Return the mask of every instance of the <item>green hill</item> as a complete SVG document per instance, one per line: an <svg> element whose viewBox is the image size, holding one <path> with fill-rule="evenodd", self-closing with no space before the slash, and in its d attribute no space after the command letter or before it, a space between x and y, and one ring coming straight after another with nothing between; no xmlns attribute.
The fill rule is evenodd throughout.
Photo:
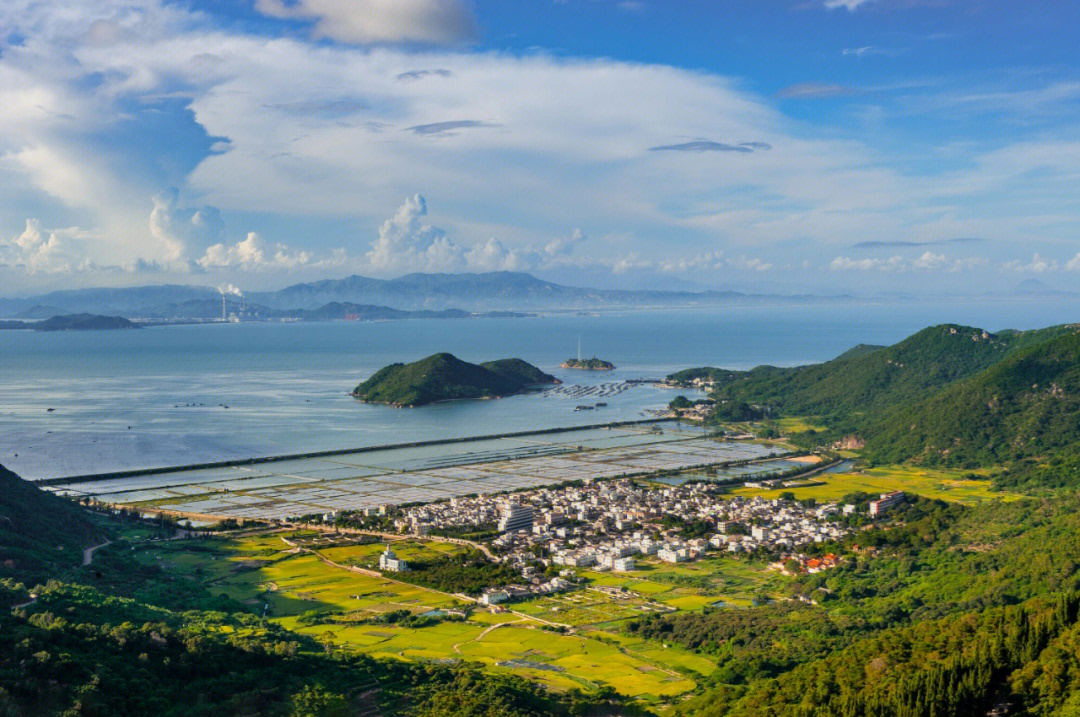
<svg viewBox="0 0 1080 717"><path fill-rule="evenodd" d="M42 490L0 466L0 578L17 576L25 582L42 581L54 576L56 571L81 565L82 549L102 540L100 529L91 521L86 511L74 503Z"/></svg>
<svg viewBox="0 0 1080 717"><path fill-rule="evenodd" d="M957 383L911 407L899 407L888 415L870 423L867 430L867 454L877 459L891 461L918 458L925 462L939 462L961 465L989 465L1006 463L1020 458L1043 457L1065 450L1074 450L1080 440L1080 332L1074 331L1015 353L987 370Z"/></svg>
<svg viewBox="0 0 1080 717"><path fill-rule="evenodd" d="M383 403L398 406L416 406L447 400L502 397L522 392L535 385L558 383L557 379L519 359L505 359L476 365L463 361L448 353L439 353L410 364L397 363L384 367L356 387L352 395L366 402Z"/></svg>
<svg viewBox="0 0 1080 717"><path fill-rule="evenodd" d="M580 359L574 358L568 359L560 365L562 368L586 370L598 370L600 371L613 370L615 367L613 363L594 357L590 359Z"/></svg>
<svg viewBox="0 0 1080 717"><path fill-rule="evenodd" d="M896 406L921 400L956 381L977 374L1017 352L1066 333L1065 326L1026 332L1006 331L995 335L973 327L947 324L927 328L892 346L882 348L859 346L828 362L791 368L764 366L746 372L704 368L672 374L669 380L684 381L697 377L713 380L715 398L745 402L766 407L772 415L818 416L838 429L855 428L863 423L861 416L875 416Z"/></svg>

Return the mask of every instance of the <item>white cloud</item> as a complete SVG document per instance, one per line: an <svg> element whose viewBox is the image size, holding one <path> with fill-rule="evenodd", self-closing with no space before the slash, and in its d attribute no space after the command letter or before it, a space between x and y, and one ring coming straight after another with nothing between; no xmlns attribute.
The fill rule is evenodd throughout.
<svg viewBox="0 0 1080 717"><path fill-rule="evenodd" d="M212 207L204 207L200 209L186 209L178 206L179 191L174 188L160 193L152 198L153 206L149 220L149 230L151 237L158 241L165 252L165 258L169 261L179 261L186 256L193 242L200 245L207 245L220 237L223 229L223 222L217 209Z"/></svg>
<svg viewBox="0 0 1080 717"><path fill-rule="evenodd" d="M353 47L291 35L271 37L216 23L212 15L158 0L100 0L96 3L7 1L0 16L0 38L17 32L26 42L4 46L0 68L0 185L22 193L0 192L0 213L10 233L15 217L41 216L45 225L81 224L94 233L91 241L57 240L75 254L67 264L180 268L194 259L240 262L238 245L223 241L221 216L185 203L211 203L227 217L245 216L243 230L256 228L265 245L260 266L273 263L279 241L289 244L280 262L311 270L325 262L384 273L492 266L609 266L623 272L643 268L667 273L736 271L736 260L704 258L725 248L727 257L772 255L769 244L809 246L806 255L834 256L845 237L984 236L996 270L1012 244L1049 254L1080 231L1075 194L1080 142L1042 140L1002 145L990 152L977 142L935 151L940 172L926 176L892 169L889 155L842 136L842 129L796 123L733 78L668 66L531 53L415 51L403 46ZM355 41L452 41L468 34L432 30L435 2L260 0L263 11L311 24L316 35ZM368 252L328 254L333 243L374 233L389 208L421 187L439 207L441 230L391 226ZM955 269L958 261L838 258L840 265L885 271ZM172 111L183 142L204 135L189 155L164 157L176 137L145 134L149 117ZM747 142L768 144L770 151L648 151L649 147L740 146ZM1045 104L1063 107L1076 98L1075 82L1048 91ZM564 233L574 225L617 242L573 240ZM989 87L962 106L1002 105ZM157 200L148 226L147 198L173 185L180 193ZM830 0L830 6L855 10L866 2ZM32 190L33 211L17 204ZM471 13L471 5L453 3L442 6Z"/></svg>
<svg viewBox="0 0 1080 717"><path fill-rule="evenodd" d="M886 259L874 258L852 259L848 257L838 256L828 265L830 269L836 271L876 271L889 272L904 271L908 265L907 261L901 256L895 255Z"/></svg>
<svg viewBox="0 0 1080 717"><path fill-rule="evenodd" d="M210 246L202 257L195 262L204 269L236 268L248 271L256 271L268 269L293 269L310 263L314 257L308 251L292 251L282 243L271 247L255 232L249 232L244 239L231 246L220 243Z"/></svg>
<svg viewBox="0 0 1080 717"><path fill-rule="evenodd" d="M1045 273L1057 271L1059 267L1058 261L1051 259L1046 259L1036 252L1033 256L1030 262L1024 262L1020 260L1013 260L1002 263L1002 268L1009 271L1013 271L1029 273ZM1066 264L1067 269L1073 260Z"/></svg>
<svg viewBox="0 0 1080 717"><path fill-rule="evenodd" d="M947 257L943 254L936 254L930 251L926 251L922 255L911 262L912 267L916 269L933 270L941 268L947 264Z"/></svg>
<svg viewBox="0 0 1080 717"><path fill-rule="evenodd" d="M1064 268L1069 271L1080 271L1080 251L1075 256L1070 259L1064 264Z"/></svg>
<svg viewBox="0 0 1080 717"><path fill-rule="evenodd" d="M316 38L326 38L353 43L416 42L432 44L454 44L473 40L478 32L471 5L465 0L299 0L287 3L283 0L256 0L256 10L272 17L314 21L313 33Z"/></svg>
<svg viewBox="0 0 1080 717"><path fill-rule="evenodd" d="M43 231L39 219L26 219L25 228L21 233L7 242L0 242L0 263L24 267L29 273L58 274L70 273L78 267L79 260L78 253L72 250L70 239L79 235L79 230L73 228Z"/></svg>
<svg viewBox="0 0 1080 717"><path fill-rule="evenodd" d="M772 263L766 262L759 258L749 258L741 255L731 263L741 271L751 271L762 272L771 270L774 267Z"/></svg>
<svg viewBox="0 0 1080 717"><path fill-rule="evenodd" d="M824 0L824 8L831 9L844 8L849 11L853 11L863 5L873 2L873 0Z"/></svg>
<svg viewBox="0 0 1080 717"><path fill-rule="evenodd" d="M383 222L367 256L368 262L376 271L385 273L405 270L414 271L454 271L462 265L462 250L450 241L442 229L422 222L427 213L426 201L420 194L407 198L392 217Z"/></svg>

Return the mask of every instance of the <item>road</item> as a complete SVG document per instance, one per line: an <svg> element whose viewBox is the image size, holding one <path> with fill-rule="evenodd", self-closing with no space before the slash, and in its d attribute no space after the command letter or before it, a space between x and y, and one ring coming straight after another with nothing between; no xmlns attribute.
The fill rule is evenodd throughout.
<svg viewBox="0 0 1080 717"><path fill-rule="evenodd" d="M83 552L82 566L89 566L92 562L95 551L110 544L111 540L107 540L100 544L87 548Z"/></svg>

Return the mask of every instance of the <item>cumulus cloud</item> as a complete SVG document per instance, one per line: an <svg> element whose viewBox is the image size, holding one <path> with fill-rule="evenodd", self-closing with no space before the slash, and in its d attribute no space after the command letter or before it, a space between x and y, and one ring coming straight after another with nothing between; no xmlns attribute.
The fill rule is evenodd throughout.
<svg viewBox="0 0 1080 717"><path fill-rule="evenodd" d="M1029 262L1025 262L1021 260L1013 260L1002 263L1002 268L1008 271L1012 271L1030 273L1046 273L1058 270L1059 266L1057 260L1044 258L1037 251ZM1066 263L1067 268L1075 259Z"/></svg>
<svg viewBox="0 0 1080 717"><path fill-rule="evenodd" d="M558 237L547 244L544 248L545 253L551 257L565 256L570 254L574 247L587 239L580 228L575 228L569 235L562 237Z"/></svg>
<svg viewBox="0 0 1080 717"><path fill-rule="evenodd" d="M732 264L741 271L748 271L763 272L771 270L774 265L759 258L748 258L741 254L737 259L733 260Z"/></svg>
<svg viewBox="0 0 1080 717"><path fill-rule="evenodd" d="M477 34L477 25L470 2L466 0L298 0L288 3L283 0L256 0L255 8L263 14L277 18L310 21L314 23L312 30L315 37L351 43L382 43L413 42L438 45L455 44L473 40Z"/></svg>
<svg viewBox="0 0 1080 717"><path fill-rule="evenodd" d="M947 257L943 254L936 254L930 251L926 251L919 257L912 261L912 267L916 269L921 269L932 270L941 268L947 264Z"/></svg>
<svg viewBox="0 0 1080 717"><path fill-rule="evenodd" d="M175 187L152 196L153 207L149 219L149 233L165 251L165 260L170 261L179 261L187 254L192 244L202 247L217 240L223 231L223 221L217 208L207 206L197 209L180 207L178 203L180 193Z"/></svg>
<svg viewBox="0 0 1080 717"><path fill-rule="evenodd" d="M387 272L405 269L420 270L452 271L461 264L462 250L451 242L443 229L424 223L423 219L427 214L426 200L419 194L415 194L404 202L393 216L383 222L378 231L378 237L372 244L372 248L366 255L369 263L376 271Z"/></svg>
<svg viewBox="0 0 1080 717"><path fill-rule="evenodd" d="M291 269L311 263L313 255L306 251L292 251L286 245L279 243L271 246L255 232L249 232L245 238L232 246L221 243L210 246L196 264L204 269L236 268L248 271L254 271L270 269Z"/></svg>
<svg viewBox="0 0 1080 717"><path fill-rule="evenodd" d="M989 262L985 257L973 256L950 259L944 254L935 253L929 250L911 260L897 254L887 258L865 258L855 259L839 255L828 265L832 271L853 271L895 273L910 271L921 271L926 272L939 271L956 272L986 266Z"/></svg>
<svg viewBox="0 0 1080 717"><path fill-rule="evenodd" d="M907 268L907 262L903 257L896 255L886 259L874 258L854 259L842 256L838 256L829 264L829 268L834 271L881 271L885 272L902 271Z"/></svg>
<svg viewBox="0 0 1080 717"><path fill-rule="evenodd" d="M494 237L472 243L452 241L443 229L427 223L424 219L428 214L427 202L422 195L416 194L405 200L394 214L380 225L377 238L366 255L368 266L377 273L386 274L404 271L448 272L465 270L476 271L528 271L566 261L575 247L587 239L581 229L575 229L568 235L556 237L538 250L530 247L507 247L504 242Z"/></svg>
<svg viewBox="0 0 1080 717"><path fill-rule="evenodd" d="M20 234L5 242L0 242L0 262L6 265L24 267L29 273L69 273L78 268L81 261L78 253L71 245L70 239L82 233L74 228L46 231L42 230L40 221L35 218L27 218L24 229Z"/></svg>
<svg viewBox="0 0 1080 717"><path fill-rule="evenodd" d="M346 222L372 227L422 180L434 192L456 238L424 251L451 267L481 261L537 265L592 262L680 266L720 245L742 247L804 241L818 253L844 236L888 240L893 236L991 236L994 268L999 269L1011 243L1047 253L1073 239L1080 225L1072 206L1080 142L1034 139L987 151L979 140L939 149L933 172L912 174L896 156L836 131L807 131L735 79L701 70L542 53L476 52L315 42L291 32L271 38L182 3L147 0L80 2L9 0L0 19L2 36L15 32L28 41L5 45L0 61L0 169L20 191L0 197L4 217L42 216L44 225L60 226L73 209L101 242L56 238L77 254L69 264L80 267L87 256L105 266L145 254L142 271L205 256L209 247L235 248L242 226L226 242L210 213L198 218L183 198L196 195L231 216L262 216L263 262L272 260L276 240L325 257L328 238ZM363 16L378 4L340 0L260 0L265 12L308 24L327 38L341 14ZM545 246L572 225L620 238L592 258L583 254L596 243L552 255ZM146 197L166 186L180 186L179 198L163 201L148 231ZM838 91L823 85L793 89L790 94ZM437 121L496 124L498 132ZM1051 93L1064 107L1076 88ZM273 233L306 226L303 239ZM753 154L744 161L688 161ZM35 210L18 211L30 192ZM851 47L855 57L878 48ZM378 35L370 26L352 38Z"/></svg>

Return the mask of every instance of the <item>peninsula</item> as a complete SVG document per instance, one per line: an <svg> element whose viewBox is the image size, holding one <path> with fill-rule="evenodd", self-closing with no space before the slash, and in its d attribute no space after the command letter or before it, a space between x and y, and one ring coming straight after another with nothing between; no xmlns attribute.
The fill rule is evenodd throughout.
<svg viewBox="0 0 1080 717"><path fill-rule="evenodd" d="M397 363L384 367L356 387L351 395L365 402L386 404L401 407L413 407L442 401L462 399L497 398L521 393L535 386L560 383L556 378L520 359L512 358L476 364L465 362L449 353L439 353L409 364Z"/></svg>
<svg viewBox="0 0 1080 717"><path fill-rule="evenodd" d="M585 370L604 371L613 370L616 366L612 363L594 357L590 359L570 358L561 364L561 368L572 369Z"/></svg>

